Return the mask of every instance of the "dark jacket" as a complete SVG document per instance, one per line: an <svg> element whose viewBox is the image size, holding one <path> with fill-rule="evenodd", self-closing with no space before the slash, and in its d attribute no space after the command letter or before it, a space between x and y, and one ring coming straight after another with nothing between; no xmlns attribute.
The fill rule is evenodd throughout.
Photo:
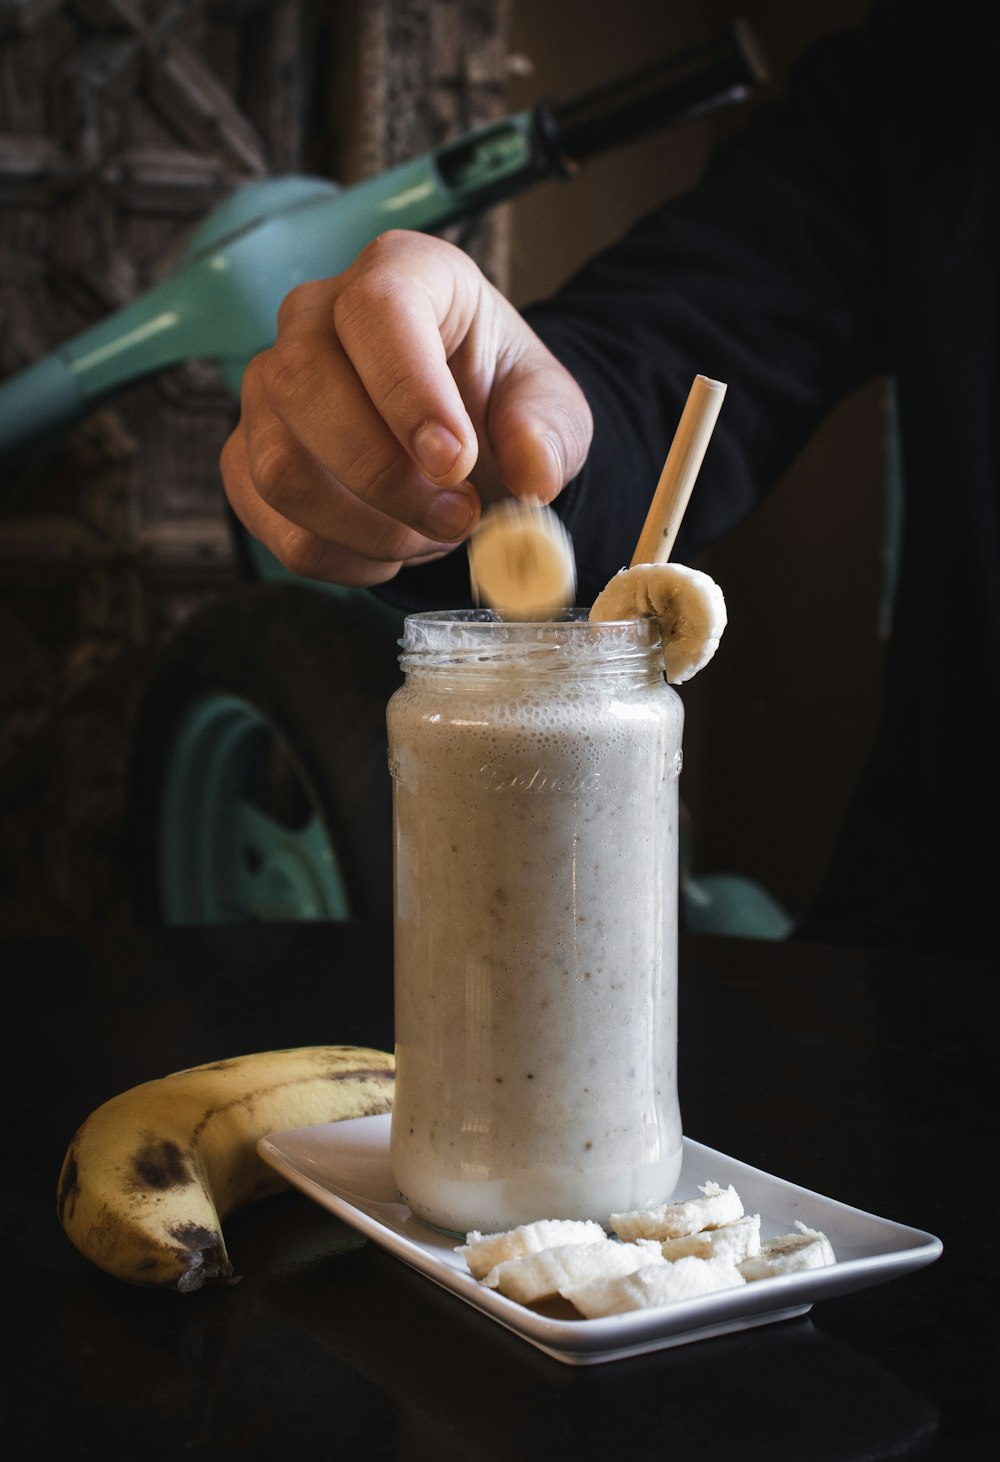
<svg viewBox="0 0 1000 1462"><path fill-rule="evenodd" d="M655 210L628 235L580 270L555 296L525 311L535 329L584 387L595 417L595 439L585 469L558 501L578 554L579 602L586 604L631 554L692 377L697 371L728 382L726 401L673 557L688 562L738 524L770 490L836 404L866 381L891 378L897 409L905 506L880 729L843 832L827 888L801 930L812 937L955 949L990 942L997 876L997 757L1000 752L1000 503L998 499L998 266L1000 262L1000 153L996 83L979 9L960 0L941 10L892 2L875 6L868 27L819 42L796 65L782 100L759 107L739 134L718 149L697 188ZM435 571L410 570L396 592L433 594ZM438 590L452 602L459 586L454 565L439 571Z"/></svg>

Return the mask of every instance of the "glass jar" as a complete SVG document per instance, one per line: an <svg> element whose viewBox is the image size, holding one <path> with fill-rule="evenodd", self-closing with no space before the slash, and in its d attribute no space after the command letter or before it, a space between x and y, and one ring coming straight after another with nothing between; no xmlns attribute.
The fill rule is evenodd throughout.
<svg viewBox="0 0 1000 1462"><path fill-rule="evenodd" d="M676 1081L678 821L683 705L665 680L658 626L653 619L591 625L581 609L554 623L510 623L479 610L411 615L405 622L400 662L406 676L387 709L390 769L393 780L396 1091L391 1132L393 1181L415 1214L447 1232L496 1231L542 1218L595 1218L669 1199L680 1175L682 1136Z"/></svg>

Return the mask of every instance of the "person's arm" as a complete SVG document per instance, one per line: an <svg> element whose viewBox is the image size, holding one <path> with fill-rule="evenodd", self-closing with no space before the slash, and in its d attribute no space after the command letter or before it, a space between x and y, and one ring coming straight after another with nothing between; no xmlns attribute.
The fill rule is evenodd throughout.
<svg viewBox="0 0 1000 1462"><path fill-rule="evenodd" d="M469 602L467 556L453 550L475 527L481 504L505 492L554 502L574 536L581 603L587 603L631 554L693 376L699 372L727 382L726 402L674 555L689 558L740 521L775 481L837 399L882 368L878 274L872 240L877 232L876 87L861 32L815 47L797 68L787 101L761 110L739 136L720 149L700 186L661 208L576 274L555 296L519 314L491 287L470 259L441 240L402 232L376 241L343 276L295 291L283 308L277 344L247 369L241 422L222 455L225 486L237 515L291 570L373 588L403 608ZM445 524L433 516L443 507L453 514Z"/></svg>
<svg viewBox="0 0 1000 1462"><path fill-rule="evenodd" d="M879 147L872 120L877 111L867 41L852 33L814 47L793 74L787 101L770 105L718 152L696 188L653 212L628 235L581 269L555 296L524 311L528 322L583 386L594 418L594 438L585 467L556 504L573 535L580 573L580 603L588 603L613 571L628 562L693 378L699 372L728 383L727 395L673 556L688 561L735 526L772 487L838 399L886 367L885 302L880 258Z"/></svg>

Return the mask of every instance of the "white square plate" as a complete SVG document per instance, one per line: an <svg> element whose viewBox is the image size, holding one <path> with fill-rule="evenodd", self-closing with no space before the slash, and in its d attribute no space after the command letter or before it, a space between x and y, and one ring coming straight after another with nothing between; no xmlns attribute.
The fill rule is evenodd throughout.
<svg viewBox="0 0 1000 1462"><path fill-rule="evenodd" d="M760 1213L762 1238L792 1232L796 1219L827 1234L838 1260L833 1266L772 1278L660 1307L596 1319L583 1319L566 1303L527 1308L483 1285L470 1275L452 1240L416 1218L392 1185L389 1160L390 1114L385 1114L274 1133L258 1142L260 1157L299 1190L412 1267L555 1359L573 1365L596 1364L716 1336L801 1315L817 1300L856 1291L908 1273L937 1259L943 1244L934 1235L881 1218L784 1181L685 1137L678 1197L695 1196L697 1187L710 1180L737 1188L747 1213Z"/></svg>

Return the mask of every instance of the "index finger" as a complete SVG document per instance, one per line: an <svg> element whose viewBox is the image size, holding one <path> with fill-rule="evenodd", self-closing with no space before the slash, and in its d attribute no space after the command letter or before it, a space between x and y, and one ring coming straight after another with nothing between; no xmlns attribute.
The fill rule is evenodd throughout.
<svg viewBox="0 0 1000 1462"><path fill-rule="evenodd" d="M469 410L448 361L471 330L486 282L468 256L450 244L421 235L394 231L373 241L339 281L333 310L337 335L377 411L405 451L424 473L439 483L455 484L471 474L478 454L478 440ZM479 397L488 393L492 364L484 358L481 380L466 383Z"/></svg>
<svg viewBox="0 0 1000 1462"><path fill-rule="evenodd" d="M417 468L382 417L332 326L334 281L298 288L280 317L278 340L244 375L243 395L251 405L257 377L266 409L247 413L247 420L266 424L272 414L282 422L293 440L317 463L358 499L437 543L455 541L471 530L478 512L478 499L463 474L430 475ZM320 526L314 512L313 528Z"/></svg>

